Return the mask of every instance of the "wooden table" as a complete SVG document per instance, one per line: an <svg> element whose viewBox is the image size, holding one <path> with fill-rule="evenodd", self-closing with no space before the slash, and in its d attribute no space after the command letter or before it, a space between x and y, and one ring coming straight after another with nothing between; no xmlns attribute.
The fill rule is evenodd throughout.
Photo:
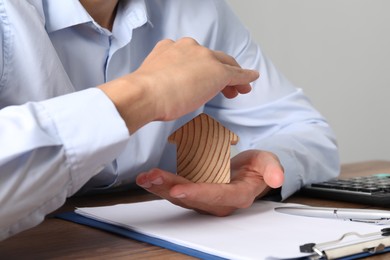
<svg viewBox="0 0 390 260"><path fill-rule="evenodd" d="M71 259L90 258L111 259L116 258L139 259L185 259L195 259L192 257L154 246L85 226L54 218L53 219L52 215L47 217L45 221L36 227L16 235L0 243L0 259ZM71 198L67 200L66 204L56 212L72 211L75 207L94 206L100 206L121 203L128 203L156 199L155 196L139 190L111 194L97 195L92 196ZM386 172L390 173L390 161L372 161L367 162L342 165L341 176L345 177L354 176L363 176L378 173ZM297 194L285 201L316 206L345 207L369 207L364 205L358 204L334 201L303 197ZM383 259L389 259L389 254L382 254L368 258L374 260Z"/></svg>

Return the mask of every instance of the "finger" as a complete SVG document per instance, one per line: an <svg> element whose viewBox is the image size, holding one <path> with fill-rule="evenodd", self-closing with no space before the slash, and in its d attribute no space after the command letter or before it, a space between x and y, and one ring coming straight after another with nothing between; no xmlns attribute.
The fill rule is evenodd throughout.
<svg viewBox="0 0 390 260"><path fill-rule="evenodd" d="M247 86L244 88L248 88L249 83L253 82L254 81L259 78L260 75L258 71L254 70L238 68L238 67L227 65L225 65L227 69L228 69L231 76L230 77L230 82L226 85L229 86Z"/></svg>
<svg viewBox="0 0 390 260"><path fill-rule="evenodd" d="M232 172L241 172L239 178L246 178L246 175L253 173L265 182L265 184L273 188L277 188L283 185L284 179L284 169L276 155L270 152L254 150L248 150L241 153L232 158L231 163ZM245 167L241 168L243 164Z"/></svg>
<svg viewBox="0 0 390 260"><path fill-rule="evenodd" d="M175 184L178 184L193 183L188 180L184 178L168 172L156 168L146 172L142 173L137 176L136 181L137 185L138 185L149 190L153 185L160 186L164 185L165 186L171 186Z"/></svg>
<svg viewBox="0 0 390 260"><path fill-rule="evenodd" d="M222 93L226 98L230 99L234 98L239 94L237 90L234 86L229 86L225 87L222 91Z"/></svg>
<svg viewBox="0 0 390 260"><path fill-rule="evenodd" d="M269 186L273 188L277 188L281 187L284 181L284 174L283 169L279 166L281 165L268 165L265 170L263 178L264 178L265 183Z"/></svg>
<svg viewBox="0 0 390 260"><path fill-rule="evenodd" d="M229 66L226 67L230 67L231 72L233 73L234 77L230 83L229 86L245 86L245 90L249 92L251 88L250 89L249 83L254 81L255 80L259 77L259 72L254 70L244 69L242 69L238 62L231 56L223 52L219 51L213 51L214 56L222 63ZM241 93L239 90L238 91Z"/></svg>
<svg viewBox="0 0 390 260"><path fill-rule="evenodd" d="M263 176L265 183L269 186L273 188L276 188L281 187L284 181L284 169L279 159L275 154L266 151L265 168Z"/></svg>
<svg viewBox="0 0 390 260"><path fill-rule="evenodd" d="M249 93L252 89L251 85L247 84L245 85L238 85L234 86L238 93L243 94Z"/></svg>
<svg viewBox="0 0 390 260"><path fill-rule="evenodd" d="M245 94L250 92L252 88L248 83L247 85L229 86L225 87L222 91L222 92L225 97L230 99L235 97L239 94Z"/></svg>
<svg viewBox="0 0 390 260"><path fill-rule="evenodd" d="M154 169L146 173L142 173L138 175L136 180L137 184L145 189L150 192L179 206L190 209L193 209L201 213L205 213L217 215L229 214L232 210L220 210L221 207L212 207L205 204L203 202L187 200L181 196L184 194L177 194L174 196L172 196L170 190L178 183L182 183L178 185L185 186L185 189L191 189L191 186L198 186L198 184L193 183L181 177L170 173L166 173L158 169Z"/></svg>
<svg viewBox="0 0 390 260"><path fill-rule="evenodd" d="M178 200L170 196L170 190L174 185L179 184L184 184L193 183L188 180L184 178L168 172L163 171L159 169L153 169L148 172L142 173L137 176L136 180L136 184L148 191L162 198L169 200L173 203L181 206L185 206Z"/></svg>

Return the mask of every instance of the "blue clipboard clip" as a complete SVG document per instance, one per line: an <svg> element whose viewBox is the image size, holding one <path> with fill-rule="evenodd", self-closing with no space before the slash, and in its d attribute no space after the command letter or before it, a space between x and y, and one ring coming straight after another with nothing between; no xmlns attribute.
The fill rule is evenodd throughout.
<svg viewBox="0 0 390 260"><path fill-rule="evenodd" d="M357 259L380 253L390 252L390 228L384 228L377 232L366 234L361 234L354 232L350 232L343 235L337 240L321 243L308 243L300 246L300 252L305 253L314 253L308 259L314 260L321 259Z"/></svg>

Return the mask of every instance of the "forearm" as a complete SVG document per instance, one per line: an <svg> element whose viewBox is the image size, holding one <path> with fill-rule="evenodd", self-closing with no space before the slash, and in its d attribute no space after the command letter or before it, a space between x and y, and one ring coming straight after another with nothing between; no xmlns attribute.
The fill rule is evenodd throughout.
<svg viewBox="0 0 390 260"><path fill-rule="evenodd" d="M62 205L72 189L72 181L70 177L70 172L66 164L66 156L63 150L59 147L43 147L30 152L23 153L23 156L18 156L4 164L0 165L0 216L1 220L0 227L0 241L19 232L32 227L40 223L44 219L45 215L56 209Z"/></svg>
<svg viewBox="0 0 390 260"><path fill-rule="evenodd" d="M0 151L0 240L35 225L42 221L46 214L61 206L67 197L73 194L87 181L115 158L123 148L128 138L128 132L122 120L117 113L113 105L99 89L93 89L41 102L10 107L0 110L0 127L1 131L0 142L3 147Z"/></svg>

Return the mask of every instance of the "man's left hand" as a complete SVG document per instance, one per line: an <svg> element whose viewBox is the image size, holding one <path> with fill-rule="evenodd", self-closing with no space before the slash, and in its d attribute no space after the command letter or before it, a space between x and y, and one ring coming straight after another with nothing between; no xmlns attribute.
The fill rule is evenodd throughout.
<svg viewBox="0 0 390 260"><path fill-rule="evenodd" d="M138 185L150 192L173 203L182 207L192 209L199 212L220 216L226 216L231 214L237 209L250 207L255 200L265 195L274 188L278 188L283 184L284 178L284 170L276 155L267 151L253 150L248 150L237 155L231 159L231 182L227 184L201 183L194 183L178 175L158 169L153 169L148 172L142 173L138 176L136 181Z"/></svg>

